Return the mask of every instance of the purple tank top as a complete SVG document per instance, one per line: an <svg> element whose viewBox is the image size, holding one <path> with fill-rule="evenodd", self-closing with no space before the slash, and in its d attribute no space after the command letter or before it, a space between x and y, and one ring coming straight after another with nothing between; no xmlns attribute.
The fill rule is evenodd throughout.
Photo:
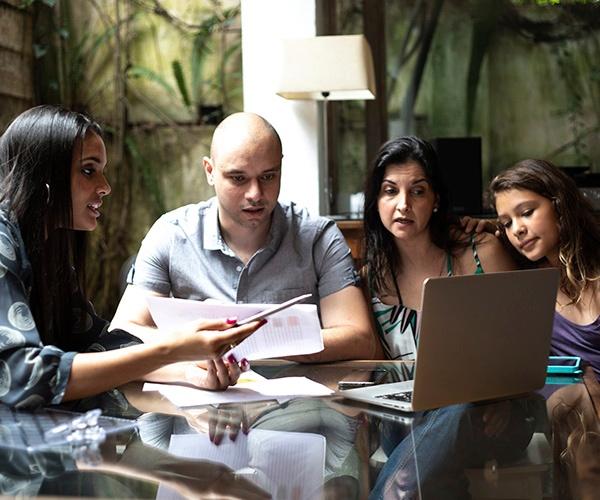
<svg viewBox="0 0 600 500"><path fill-rule="evenodd" d="M600 315L593 323L586 325L579 325L572 322L565 318L555 311L551 350L552 355L567 356L578 356L589 363L592 367L598 379L600 379Z"/></svg>

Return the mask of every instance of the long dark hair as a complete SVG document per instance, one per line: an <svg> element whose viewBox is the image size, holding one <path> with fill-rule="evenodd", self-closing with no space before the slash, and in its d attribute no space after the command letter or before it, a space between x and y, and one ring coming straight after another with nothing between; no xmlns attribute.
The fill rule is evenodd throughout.
<svg viewBox="0 0 600 500"><path fill-rule="evenodd" d="M600 226L591 206L581 193L572 179L550 162L536 159L527 159L517 163L494 178L489 186L493 196L501 192L513 189L529 190L550 200L554 207L559 227L559 259L562 265L560 289L575 303L579 301L587 284L600 278Z"/></svg>
<svg viewBox="0 0 600 500"><path fill-rule="evenodd" d="M85 261L86 239L84 231L70 231L72 225L71 168L74 152L82 145L87 132L93 132L101 136L101 127L85 115L55 106L43 105L28 109L13 121L0 139L0 204L19 225L32 270L32 284L30 302L33 316L43 342L61 347L68 347L73 324L73 297L78 287L85 300Z"/></svg>
<svg viewBox="0 0 600 500"><path fill-rule="evenodd" d="M421 166L428 181L437 198L437 210L432 214L429 225L432 242L441 249L452 251L458 245L458 241L452 237L450 229L452 223L456 223L456 218L449 213L448 193L434 148L425 140L412 136L394 138L382 145L373 161L366 180L365 191L364 223L365 241L365 260L368 281L370 288L379 293L392 290L390 281L401 269L400 257L394 242L394 237L383 225L378 212L378 199L386 168L390 165L401 165L411 161Z"/></svg>

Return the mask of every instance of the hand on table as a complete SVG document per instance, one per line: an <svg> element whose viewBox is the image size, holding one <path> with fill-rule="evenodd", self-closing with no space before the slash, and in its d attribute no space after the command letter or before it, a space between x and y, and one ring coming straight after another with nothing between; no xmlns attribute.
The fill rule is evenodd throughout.
<svg viewBox="0 0 600 500"><path fill-rule="evenodd" d="M234 356L230 355L227 361L222 359L208 360L201 364L199 363L190 362L185 369L185 381L201 389L214 390L224 390L228 387L236 384L241 373L250 369L249 362L244 358L238 363Z"/></svg>
<svg viewBox="0 0 600 500"><path fill-rule="evenodd" d="M249 425L247 415L243 406L239 405L228 405L228 406L216 408L212 407L209 408L209 437L210 441L217 445L221 443L227 431L230 439L235 442L241 428L243 434L248 434L249 430Z"/></svg>

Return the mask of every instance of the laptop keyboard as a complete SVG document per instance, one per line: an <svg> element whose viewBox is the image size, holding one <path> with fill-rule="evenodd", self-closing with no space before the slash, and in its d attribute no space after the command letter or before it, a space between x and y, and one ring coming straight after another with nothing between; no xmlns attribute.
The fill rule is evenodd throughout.
<svg viewBox="0 0 600 500"><path fill-rule="evenodd" d="M375 398L392 400L409 403L412 401L412 391L407 391L405 392L391 393L383 394L375 396Z"/></svg>

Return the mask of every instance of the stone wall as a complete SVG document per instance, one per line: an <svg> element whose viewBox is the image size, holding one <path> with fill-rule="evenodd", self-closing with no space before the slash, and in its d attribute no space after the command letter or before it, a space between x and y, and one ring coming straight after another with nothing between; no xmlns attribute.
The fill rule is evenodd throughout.
<svg viewBox="0 0 600 500"><path fill-rule="evenodd" d="M0 0L0 132L4 131L9 122L18 114L33 105L33 86L32 21L31 11L19 8L21 0Z"/></svg>

